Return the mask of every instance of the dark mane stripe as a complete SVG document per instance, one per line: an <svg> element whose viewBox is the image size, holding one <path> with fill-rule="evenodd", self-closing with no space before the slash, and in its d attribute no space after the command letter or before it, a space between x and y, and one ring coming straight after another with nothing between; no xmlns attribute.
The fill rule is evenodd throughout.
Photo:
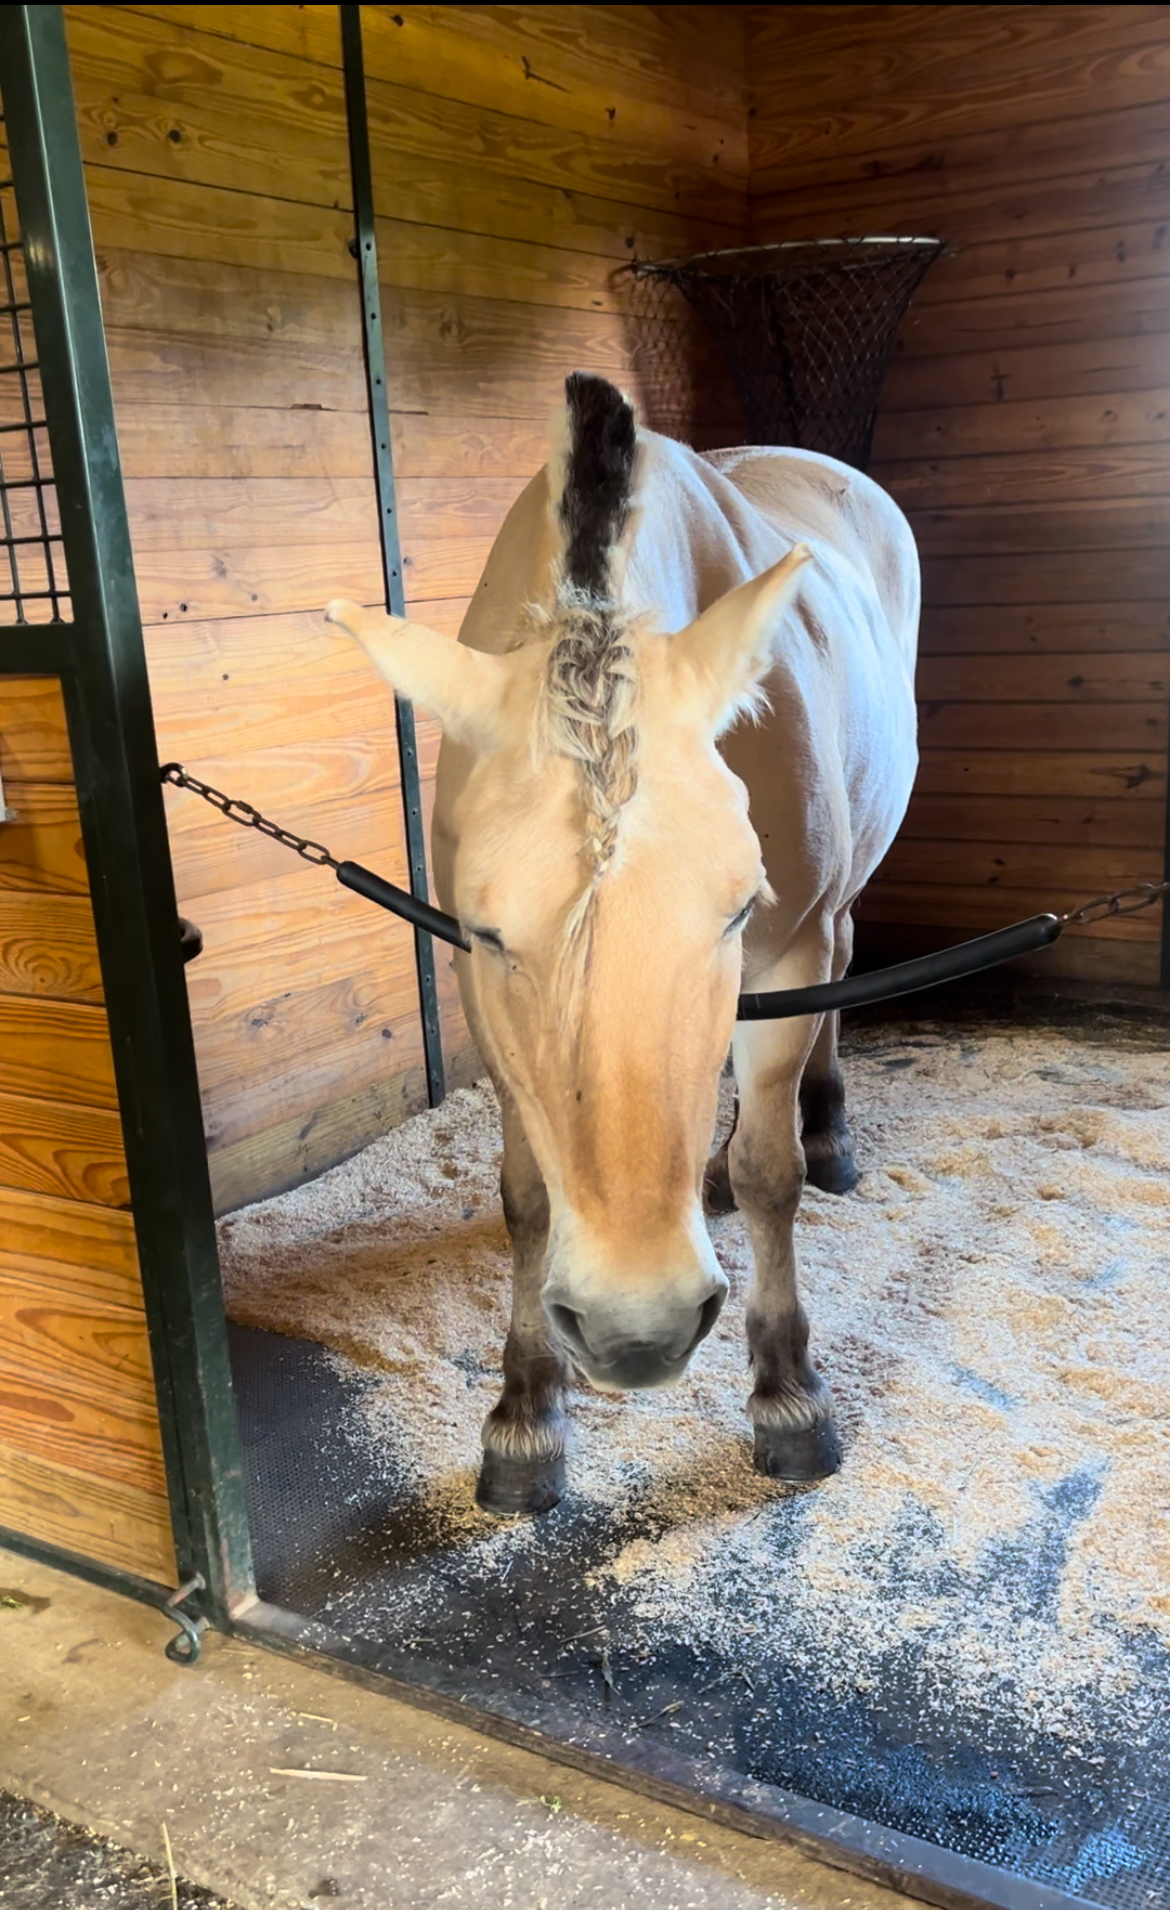
<svg viewBox="0 0 1170 1910"><path fill-rule="evenodd" d="M557 507L566 542L563 564L564 583L574 595L589 603L602 604L612 599L611 552L623 534L631 514L636 452L636 420L632 404L611 384L602 378L577 371L566 379L569 439L564 491Z"/></svg>

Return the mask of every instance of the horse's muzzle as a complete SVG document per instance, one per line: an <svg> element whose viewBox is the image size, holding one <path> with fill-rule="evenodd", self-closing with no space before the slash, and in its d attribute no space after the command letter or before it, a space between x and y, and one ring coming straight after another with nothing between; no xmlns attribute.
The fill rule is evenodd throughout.
<svg viewBox="0 0 1170 1910"><path fill-rule="evenodd" d="M698 1307L662 1307L662 1319L653 1318L654 1309L639 1305L636 1318L623 1323L620 1310L596 1305L587 1313L549 1295L544 1306L552 1333L577 1368L597 1387L610 1392L662 1387L682 1377L697 1346L712 1329L720 1313L727 1290L724 1284L707 1295Z"/></svg>

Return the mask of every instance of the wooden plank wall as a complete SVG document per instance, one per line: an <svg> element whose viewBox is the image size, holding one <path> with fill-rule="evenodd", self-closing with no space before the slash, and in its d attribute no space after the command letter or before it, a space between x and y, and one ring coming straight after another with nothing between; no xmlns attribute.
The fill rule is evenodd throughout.
<svg viewBox="0 0 1170 1910"><path fill-rule="evenodd" d="M0 678L0 776L16 821L0 824L0 1526L173 1586L175 1565L154 1385L105 1007L60 687L55 677Z"/></svg>
<svg viewBox="0 0 1170 1910"><path fill-rule="evenodd" d="M906 828L861 909L862 925L892 924L903 943L937 942L1161 872L1165 807L1170 490L1170 277L1166 265L1170 183L1170 6L766 6L748 9L753 233L755 240L873 231L940 233L960 250L933 268L918 295L887 381L872 469L910 513L926 562L920 698L924 763ZM1150 983L1157 979L1159 922L1151 913L1076 936L1039 960L1089 977Z"/></svg>
<svg viewBox="0 0 1170 1910"><path fill-rule="evenodd" d="M161 750L212 782L401 882L405 879L391 702L354 646L322 628L320 608L333 593L379 601L380 575L356 288L337 7L179 5L66 9ZM747 145L739 19L706 7L363 8L387 348L410 608L453 635L505 510L544 458L545 428L566 372L580 365L618 376L647 401L663 359L693 348L668 326L654 339L631 318L628 260L742 237L747 221ZM221 1209L295 1183L361 1146L424 1098L410 935L263 839L234 831L189 795L168 797L181 907L203 929L207 952L188 970L213 1179ZM694 423L724 441L738 434L725 383L693 362ZM446 960L440 959L445 1028L455 1078L469 1063ZM438 738L427 724L420 739L429 780Z"/></svg>

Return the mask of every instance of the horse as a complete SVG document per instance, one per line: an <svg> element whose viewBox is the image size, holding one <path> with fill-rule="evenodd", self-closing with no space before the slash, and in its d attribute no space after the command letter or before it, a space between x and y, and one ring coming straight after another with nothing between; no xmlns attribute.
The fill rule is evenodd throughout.
<svg viewBox="0 0 1170 1910"><path fill-rule="evenodd" d="M337 600L325 615L359 641L388 682L442 721L431 851L438 897L471 946L455 958L465 1017L499 1098L504 1138L500 1192L513 1255L513 1295L500 1398L485 1420L477 1502L495 1515L542 1514L566 1490L564 1390L572 1368L603 1391L655 1387L678 1381L718 1317L727 1291L702 1210L741 1209L755 1264L746 1310L754 1465L772 1479L812 1483L842 1463L829 1388L809 1356L809 1325L798 1294L792 1230L804 1182L844 1194L858 1180L832 1015L736 1024L739 990L788 989L842 977L852 958L851 906L888 849L908 801L917 761L913 676L919 603L918 557L907 520L874 481L827 456L789 448L742 448L704 455L638 427L632 403L606 379L573 373L547 462L507 514L456 642L417 623ZM708 1162L728 1048L732 1048L739 1109L730 1141Z"/></svg>

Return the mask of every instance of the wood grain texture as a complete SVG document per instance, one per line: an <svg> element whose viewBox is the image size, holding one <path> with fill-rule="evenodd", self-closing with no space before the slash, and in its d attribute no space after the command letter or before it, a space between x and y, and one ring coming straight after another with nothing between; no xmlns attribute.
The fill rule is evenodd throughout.
<svg viewBox="0 0 1170 1910"><path fill-rule="evenodd" d="M43 998L0 996L0 1091L10 1091L92 1107L112 1109L118 1107L107 1017L103 1007Z"/></svg>
<svg viewBox="0 0 1170 1910"><path fill-rule="evenodd" d="M1155 940L1090 939L1078 930L1030 956L1016 959L1017 972L1034 976L1050 987L1066 979L1155 989L1160 983L1160 948ZM966 939L969 929L939 924L885 922L877 915L856 924L855 946L867 969L912 959Z"/></svg>
<svg viewBox="0 0 1170 1910"><path fill-rule="evenodd" d="M875 472L906 508L925 556L920 698L923 751L917 789L901 836L862 909L868 920L971 930L1062 899L1159 874L1166 785L1167 536L1170 507L1163 452L1170 423L1161 342L1170 308L1164 253L1167 188L1164 143L1170 20L1163 9L986 9L944 22L941 9L883 9L880 30L864 34L857 10L831 7L808 31L843 47L809 84L842 88L832 151L803 104L788 117L774 97L756 149L756 236L780 235L800 215L838 229L881 229L896 206L899 228L943 232L959 249L931 274L903 331L875 441ZM1154 982L1158 918L1150 914L1061 944L1061 972ZM774 199L764 148L810 135ZM881 65L880 102L845 102L867 61ZM872 107L891 135L865 153L858 133ZM1026 66L1027 123L1009 96Z"/></svg>
<svg viewBox="0 0 1170 1910"><path fill-rule="evenodd" d="M1083 447L1058 453L1025 449L1010 453L964 455L961 459L938 455L900 463L884 462L873 467L873 473L904 510L927 513L952 506L969 509L1013 505L1036 506L1057 496L1063 506L1089 504L1098 501L1150 497L1154 512L1165 511L1170 491L1170 461L1165 448L1148 450L1128 444L1116 449Z"/></svg>
<svg viewBox="0 0 1170 1910"><path fill-rule="evenodd" d="M281 1192L313 1179L336 1161L338 1147L355 1148L372 1143L402 1121L427 1106L426 1076L420 1065L373 1080L343 1100L330 1103L309 1116L297 1115L260 1131L218 1144L208 1157L216 1214L226 1214L247 1203L258 1177L273 1172L273 1162L280 1162L286 1178L283 1187L273 1187L272 1192ZM464 1030L462 1043L444 1043L447 1084L452 1089L481 1078L483 1065Z"/></svg>
<svg viewBox="0 0 1170 1910"><path fill-rule="evenodd" d="M931 657L946 655L1017 656L1057 653L1074 653L1100 657L1115 653L1164 652L1170 645L1170 609L1164 600L1061 604L1058 610L1050 605L1008 605L965 607L929 607L922 621L919 655Z"/></svg>
<svg viewBox="0 0 1170 1910"><path fill-rule="evenodd" d="M727 374L709 340L663 323L663 352L645 352L645 328L634 313L527 305L513 297L504 277L495 297L468 297L415 289L388 289L383 300L392 405L398 412L471 419L505 416L546 426L563 395L565 367L586 364L628 386L643 407L654 404L664 381L699 426L722 426L729 417ZM265 328L264 276L247 267L181 259L154 277L155 293L148 306L110 305L107 323L116 408L161 402L236 406L279 401L303 410L309 439L314 408L360 412L365 402L359 343L338 332L331 348L293 337L275 347ZM201 286L223 314L218 323L200 327L183 293L187 285ZM285 271L280 277L304 280L304 275Z"/></svg>
<svg viewBox="0 0 1170 1910"><path fill-rule="evenodd" d="M34 783L5 780L5 804L16 818L0 825L0 894L20 891L88 897L89 885L75 791L60 783Z"/></svg>
<svg viewBox="0 0 1170 1910"><path fill-rule="evenodd" d="M291 476L228 479L185 477L127 480L126 491L135 551L264 549L285 551L299 545L340 545L377 539L377 504L369 474L354 478ZM408 544L467 535L493 538L512 503L524 488L529 478L462 475L439 478L406 476L395 486L401 536Z"/></svg>
<svg viewBox="0 0 1170 1910"><path fill-rule="evenodd" d="M913 797L901 833L902 842L923 840L955 844L967 841L1061 846L1073 840L1083 847L1102 846L1142 851L1147 859L1155 862L1164 844L1165 804L1155 799L1137 797L1126 800L1081 800L1065 797L978 796L966 790L956 796L927 795L920 788Z"/></svg>
<svg viewBox="0 0 1170 1910"><path fill-rule="evenodd" d="M50 1389L67 1400L106 1409L114 1405L136 1423L154 1406L154 1384L149 1345L144 1320L82 1300L62 1301L60 1296L46 1297L34 1278L9 1277L0 1291L0 1389L14 1390L14 1383L23 1382L29 1393ZM50 1424L67 1425L67 1415L53 1411L51 1399L41 1416ZM139 1447L158 1459L157 1437L137 1441Z"/></svg>
<svg viewBox="0 0 1170 1910"><path fill-rule="evenodd" d="M892 364L882 404L893 410L1027 402L1103 395L1111 401L1120 393L1162 390L1165 376L1165 346L1160 333L1146 337L1110 338L1097 345L1091 340L1064 345L1017 343L1005 348L983 345L963 354L928 357L898 356Z"/></svg>
<svg viewBox="0 0 1170 1910"><path fill-rule="evenodd" d="M1126 703L1164 700L1170 691L1170 676L1165 661L1147 653L1127 654L1123 652L1094 655L1052 653L1044 656L956 657L927 657L920 660L916 682L921 700L952 699L993 704L1062 701L1081 704Z"/></svg>
<svg viewBox="0 0 1170 1910"><path fill-rule="evenodd" d="M87 7L67 10L84 158L88 163L238 189L241 176L255 193L310 204L349 206L350 182L341 79L338 70L317 66L314 85L306 86L303 60L118 9L105 9L100 27ZM618 256L631 237L643 252L683 247L703 229L677 211L679 201L715 199L704 233L712 241L743 223L742 193L675 155L623 141L567 137L536 122L370 78L370 141L377 177L395 173L394 216L430 226L459 227L471 205L485 230L502 237L532 237L535 230L579 249ZM496 189L489 197L480 188L484 173L493 176Z"/></svg>
<svg viewBox="0 0 1170 1910"><path fill-rule="evenodd" d="M727 22L720 31L714 9L690 10L711 19L716 37L684 77L685 37L671 22L655 22L653 9L558 7L555 23L542 8L482 8L443 15L435 8L404 5L393 10L371 7L363 18L366 66L370 79L553 128L689 162L706 182L730 178L746 190L747 146L741 79L717 49L729 47ZM303 60L313 67L341 65L338 29L330 8L313 6L289 11L219 6L169 6L134 9ZM625 19L629 13L642 16L642 32ZM724 110L716 114L712 106L722 98Z"/></svg>
<svg viewBox="0 0 1170 1910"><path fill-rule="evenodd" d="M34 1190L0 1187L0 1282L34 1280L39 1291L65 1302L73 1301L106 1313L114 1311L142 1319L145 1313L133 1222L130 1213Z"/></svg>
<svg viewBox="0 0 1170 1910"><path fill-rule="evenodd" d="M951 510L915 509L914 520L918 546L925 559L938 555L961 557L979 555L995 558L1003 554L1034 553L1046 559L1067 552L1111 554L1108 561L1128 567L1137 554L1164 549L1170 504L1169 497L1103 499L1094 505L1059 501L1044 506L975 504ZM1161 571L1162 589L1170 579L1170 570Z"/></svg>
<svg viewBox="0 0 1170 1910"><path fill-rule="evenodd" d="M982 405L952 407L946 404L924 411L880 411L875 432L874 470L877 475L902 460L966 458L984 454L1010 459L1039 451L1079 451L1102 456L1118 446L1140 451L1149 445L1165 445L1170 435L1170 390L1161 387L1088 399L1052 396L1038 402L998 401L992 396Z"/></svg>
<svg viewBox="0 0 1170 1910"><path fill-rule="evenodd" d="M1039 908L1048 889L1066 893L1082 891L1082 898L1158 879L1158 856L1137 846L1121 847L1096 843L1072 847L1002 839L986 842L965 839L948 842L902 835L885 860L874 882L921 882L927 885L1005 888L1034 891Z"/></svg>
<svg viewBox="0 0 1170 1910"><path fill-rule="evenodd" d="M246 794L238 775L253 755L283 747L313 746L320 741L354 741L371 724L380 731L394 718L391 693L359 647L314 611L287 615L165 622L147 629L146 636L161 752L166 759L220 762L224 783L234 777L230 794Z"/></svg>
<svg viewBox="0 0 1170 1910"><path fill-rule="evenodd" d="M972 747L952 749L934 747L927 739L921 751L914 801L927 796L1004 797L1029 797L1046 803L1070 798L1093 807L1098 803L1154 803L1164 815L1167 783L1165 760L1161 750L1127 753L1090 748L1070 751Z"/></svg>
<svg viewBox="0 0 1170 1910"><path fill-rule="evenodd" d="M122 1209L129 1209L129 1188L119 1116L113 1111L76 1106L25 1095L2 1093L0 1097L0 1186Z"/></svg>
<svg viewBox="0 0 1170 1910"><path fill-rule="evenodd" d="M104 998L91 904L88 897L9 890L0 890L0 995L22 995L97 1004Z"/></svg>
<svg viewBox="0 0 1170 1910"><path fill-rule="evenodd" d="M1170 549L1164 545L1152 548L1034 550L1026 553L987 551L976 554L926 556L922 566L923 602L928 607L978 605L1044 605L1057 626L1064 607L1099 598L1107 587L1113 591L1119 603L1165 600L1170 572Z"/></svg>
<svg viewBox="0 0 1170 1910"><path fill-rule="evenodd" d="M7 780L71 783L74 778L59 680L54 677L24 677L6 676L0 679L0 775Z"/></svg>
<svg viewBox="0 0 1170 1910"><path fill-rule="evenodd" d="M1034 751L1041 757L1050 752L1109 750L1154 754L1156 760L1165 756L1167 730L1166 708L1156 703L1115 703L1084 707L1068 702L976 703L940 700L919 705L920 737L923 747L1011 749Z"/></svg>
<svg viewBox="0 0 1170 1910"><path fill-rule="evenodd" d="M762 20L749 24L755 112L751 156L759 185L785 160L870 155L885 148L1072 119L1094 110L1162 103L1170 85L1170 32L1161 8L1051 6L969 9L961 16L942 8L894 7L883 10L880 33L870 33L849 8L825 8L833 38L822 38L824 21L795 49L793 39L805 16L787 8L786 35L769 41L779 85L769 83Z"/></svg>
<svg viewBox="0 0 1170 1910"><path fill-rule="evenodd" d="M173 1589L177 1575L168 1504L160 1492L95 1477L62 1463L31 1456L14 1447L0 1445L0 1525L56 1545L83 1557L137 1574Z"/></svg>
<svg viewBox="0 0 1170 1910"><path fill-rule="evenodd" d="M1066 913L1087 900L1087 889L1061 891L1048 884L1018 888L1003 885L949 883L938 886L924 881L875 880L865 891L858 912L859 922L878 921L896 924L922 924L968 929L979 934L1026 919L1037 913ZM1143 913L1099 921L1067 932L1069 948L1075 948L1081 941L1141 943L1157 948L1161 938L1161 905Z"/></svg>
<svg viewBox="0 0 1170 1910"><path fill-rule="evenodd" d="M305 832L402 879L392 697L353 645L324 630L320 607L338 593L377 603L382 590L355 271L336 10L152 7L69 10L68 25L161 752ZM739 25L710 9L366 9L363 17L404 573L411 610L454 635L508 505L545 457L547 422L575 365L610 373L650 405L661 397L663 352L647 354L626 262L735 240L748 227L746 110ZM369 1107L419 1065L417 999L407 936L322 877L290 872L281 850L168 796L178 894L207 937L207 952L188 975L209 1136L215 1150L233 1149L233 1190L289 1184L280 1149L307 1159L299 1128L312 1119L316 1166L368 1137ZM696 428L710 443L737 409L716 355L676 319L661 343L686 360ZM443 972L443 1026L457 1046L464 1039L449 974ZM420 724L424 773L432 776L438 730Z"/></svg>
<svg viewBox="0 0 1170 1910"><path fill-rule="evenodd" d="M155 256L307 275L353 284L353 265L348 250L353 214L330 206L311 206L183 179L162 179L92 163L86 176L97 246L129 250L148 232ZM511 237L443 224L420 224L382 217L377 220L380 277L387 287L438 292L449 296L494 297L505 284L516 303L615 312L624 311L626 278L615 276L635 248L615 247L604 253L549 243L549 220L534 208L530 237ZM695 238L736 236L708 230L643 235L643 254ZM461 204L470 204L467 180Z"/></svg>
<svg viewBox="0 0 1170 1910"><path fill-rule="evenodd" d="M65 1466L91 1480L117 1482L163 1498L165 1479L157 1413L152 1390L135 1399L132 1375L118 1375L119 1355L124 1369L129 1352L144 1350L145 1328L113 1327L67 1311L30 1303L24 1307L23 1341L37 1340L43 1360L53 1351L55 1361L40 1373L9 1357L6 1345L12 1326L0 1308L0 1445L20 1450L30 1457ZM78 1370L93 1372L104 1341L107 1389L100 1397L71 1388L70 1381Z"/></svg>
<svg viewBox="0 0 1170 1910"><path fill-rule="evenodd" d="M1155 219L1164 208L1169 187L1163 163L1164 131L1153 139L1154 112L1149 116L1145 157L1138 146L1131 150L1126 133L1113 151L1101 136L1105 115L1093 114L1094 147L1100 163L1086 167L1085 149L1062 152L1063 165L1049 163L1037 176L1029 170L1028 139L1012 141L1012 173L1007 176L1002 145L994 163L971 171L961 153L962 142L952 141L923 156L916 168L878 169L859 179L841 162L817 185L806 183L793 202L790 188L775 195L757 194L753 202L753 219L773 223L817 220L823 230L884 228L893 219L962 243L963 251L947 262L958 276L981 245L1064 236L1073 247L1079 234L1122 226L1147 215Z"/></svg>

